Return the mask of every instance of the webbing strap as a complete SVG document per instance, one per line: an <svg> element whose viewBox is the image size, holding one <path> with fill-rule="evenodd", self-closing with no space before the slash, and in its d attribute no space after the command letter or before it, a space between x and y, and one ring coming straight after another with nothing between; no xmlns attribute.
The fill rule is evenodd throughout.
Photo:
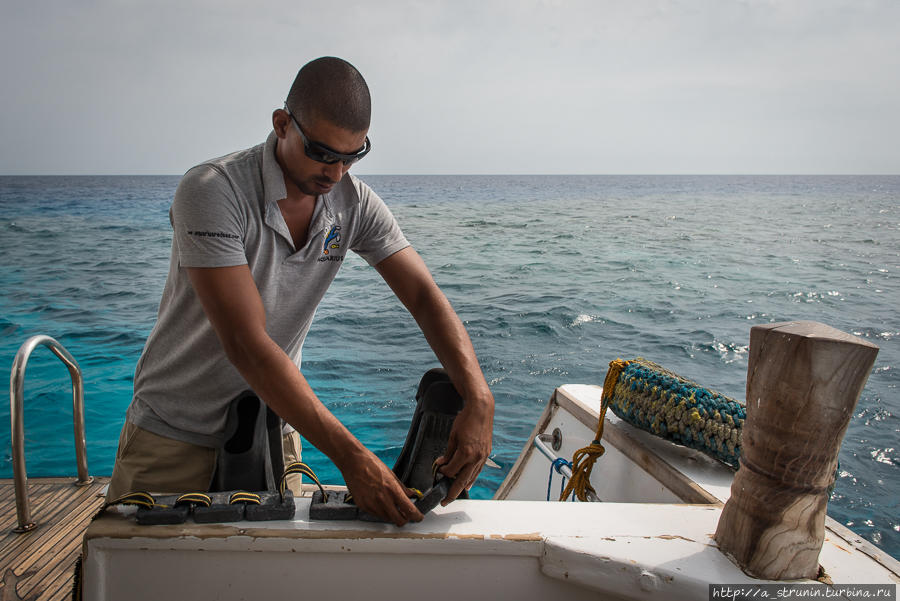
<svg viewBox="0 0 900 601"><path fill-rule="evenodd" d="M244 503L254 504L259 505L261 501L260 496L258 494L246 491L237 491L231 495L229 499L229 504Z"/></svg>
<svg viewBox="0 0 900 601"><path fill-rule="evenodd" d="M208 508L211 505L212 501L210 496L204 493L197 492L183 494L177 498L174 504L176 506L184 504L192 504L201 505Z"/></svg>
<svg viewBox="0 0 900 601"><path fill-rule="evenodd" d="M109 507L116 505L135 505L149 509L156 507L168 507L170 506L158 503L150 493L143 491L137 491L128 493L108 502L101 508L100 513ZM289 474L301 474L307 476L314 481L323 494L323 499L327 499L327 493L316 475L310 467L302 462L296 461L287 466L281 479L279 490L283 501L286 488L286 479ZM208 494L201 492L191 492L180 495L175 501L173 505L193 504L208 507L212 506L212 499ZM237 491L230 496L228 504L242 503L261 504L261 498L259 494L247 491ZM421 492L415 491L420 496Z"/></svg>
<svg viewBox="0 0 900 601"><path fill-rule="evenodd" d="M305 475L312 479L321 491L323 496L323 500L327 500L327 494L321 483L316 475L310 467L304 463L299 461L295 461L286 466L285 470L280 483L279 490L283 498L286 487L286 479L289 474L298 474Z"/></svg>
<svg viewBox="0 0 900 601"><path fill-rule="evenodd" d="M150 493L143 491L137 491L128 493L106 503L103 508L104 509L114 505L136 505L149 509L157 505L154 498Z"/></svg>

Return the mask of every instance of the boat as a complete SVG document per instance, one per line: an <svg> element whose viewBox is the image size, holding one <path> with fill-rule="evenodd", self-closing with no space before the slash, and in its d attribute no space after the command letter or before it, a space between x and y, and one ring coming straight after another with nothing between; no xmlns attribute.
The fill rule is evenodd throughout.
<svg viewBox="0 0 900 601"><path fill-rule="evenodd" d="M716 534L735 479L735 470L699 451L656 436L604 410L603 386L595 384L564 384L555 389L521 453L492 500L459 500L429 512L423 521L401 527L376 522L309 520L314 484L304 484L291 520L202 524L188 520L181 524L145 526L134 521L135 507L110 506L89 524L83 536L80 588L83 600L100 601L176 599L207 600L278 599L296 595L374 600L403 598L450 599L532 599L685 600L762 598L758 592L798 590L829 592L829 598L860 598L859 590L883 591L881 599L895 599L900 570L897 560L828 517L815 579L770 580L751 577L720 549ZM570 457L593 441L602 422L604 452L590 473L591 501L558 501L564 477L571 476Z"/></svg>

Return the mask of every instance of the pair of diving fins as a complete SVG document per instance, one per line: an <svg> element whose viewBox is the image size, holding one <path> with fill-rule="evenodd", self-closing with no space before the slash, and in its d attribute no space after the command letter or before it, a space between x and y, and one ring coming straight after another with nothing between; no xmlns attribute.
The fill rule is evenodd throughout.
<svg viewBox="0 0 900 601"><path fill-rule="evenodd" d="M435 470L434 463L446 450L454 420L463 407L463 400L442 368L428 370L420 381L416 396L417 404L404 445L393 469L394 474L407 487L420 492L421 496L413 502L416 507L423 514L433 509L444 499L453 483L453 479L444 476ZM360 510L354 503L348 502L349 491L314 492L308 517L312 520L359 520L383 522L384 520ZM464 490L459 498L467 498Z"/></svg>

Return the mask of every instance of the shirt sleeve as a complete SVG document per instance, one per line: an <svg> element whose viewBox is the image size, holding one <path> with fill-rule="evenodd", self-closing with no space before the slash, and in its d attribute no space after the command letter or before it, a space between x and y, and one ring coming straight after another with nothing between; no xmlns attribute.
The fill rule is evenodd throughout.
<svg viewBox="0 0 900 601"><path fill-rule="evenodd" d="M395 218L382 199L366 184L354 178L360 201L360 225L356 239L351 249L373 266L402 249L410 245Z"/></svg>
<svg viewBox="0 0 900 601"><path fill-rule="evenodd" d="M187 172L177 187L170 213L179 265L183 267L220 267L247 264L244 244L246 219L241 210L233 188L223 173L208 165L200 165Z"/></svg>

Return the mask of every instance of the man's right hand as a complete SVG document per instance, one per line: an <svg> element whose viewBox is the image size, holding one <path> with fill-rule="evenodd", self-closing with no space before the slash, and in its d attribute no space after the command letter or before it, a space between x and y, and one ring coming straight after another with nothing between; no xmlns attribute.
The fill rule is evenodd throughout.
<svg viewBox="0 0 900 601"><path fill-rule="evenodd" d="M343 467L342 474L357 506L362 510L387 520L401 527L409 521L418 522L425 518L409 498L414 493L402 485L394 473L368 449L362 448Z"/></svg>

